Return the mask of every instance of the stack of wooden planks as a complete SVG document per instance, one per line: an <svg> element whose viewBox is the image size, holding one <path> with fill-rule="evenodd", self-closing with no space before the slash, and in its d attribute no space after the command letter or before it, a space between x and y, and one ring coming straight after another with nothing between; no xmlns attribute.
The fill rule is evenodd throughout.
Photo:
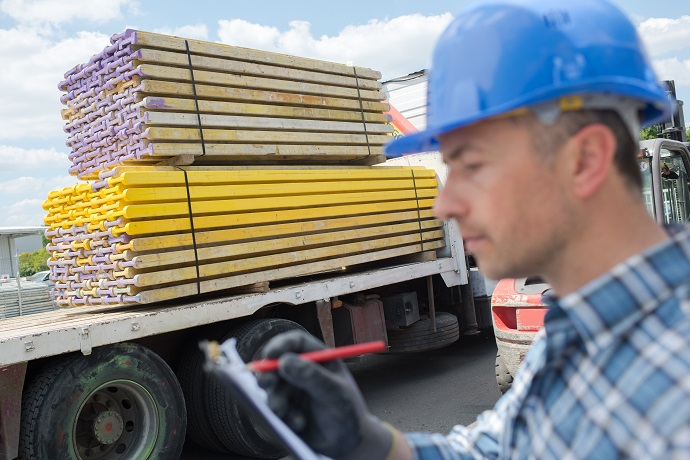
<svg viewBox="0 0 690 460"><path fill-rule="evenodd" d="M265 289L267 282L344 269L351 266L419 253L432 254L443 245L443 223L432 215L433 200L437 193L436 171L410 167L222 167L122 166L100 174L98 179L52 192L44 203L52 256L49 263L56 282L55 291L58 306L68 306L148 303L245 286L249 289Z"/></svg>
<svg viewBox="0 0 690 460"><path fill-rule="evenodd" d="M85 63L68 71L59 86L64 93L60 100L67 106L62 112L71 162L70 173L84 179L96 179L98 172L120 165L145 164L226 164L336 164L372 165L383 161L382 145L389 140L393 129L385 112L389 106L382 102L380 73L371 69L133 30L128 30L111 38L111 45Z"/></svg>

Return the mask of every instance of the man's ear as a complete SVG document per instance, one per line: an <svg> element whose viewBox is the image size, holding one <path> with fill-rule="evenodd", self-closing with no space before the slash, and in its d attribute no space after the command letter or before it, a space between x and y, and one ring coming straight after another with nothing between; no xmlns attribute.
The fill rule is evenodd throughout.
<svg viewBox="0 0 690 460"><path fill-rule="evenodd" d="M572 192L577 196L585 199L595 195L611 172L617 145L617 141L611 129L602 124L592 124L586 126L571 137L571 146L574 150L571 165Z"/></svg>

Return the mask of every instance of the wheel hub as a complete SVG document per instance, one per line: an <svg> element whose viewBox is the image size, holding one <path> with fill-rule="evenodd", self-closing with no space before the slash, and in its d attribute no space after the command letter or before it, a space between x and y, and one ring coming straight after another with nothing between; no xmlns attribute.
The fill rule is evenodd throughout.
<svg viewBox="0 0 690 460"><path fill-rule="evenodd" d="M101 444L110 445L117 441L121 436L124 429L124 423L120 413L113 411L104 411L98 415L93 424L93 432L95 437Z"/></svg>

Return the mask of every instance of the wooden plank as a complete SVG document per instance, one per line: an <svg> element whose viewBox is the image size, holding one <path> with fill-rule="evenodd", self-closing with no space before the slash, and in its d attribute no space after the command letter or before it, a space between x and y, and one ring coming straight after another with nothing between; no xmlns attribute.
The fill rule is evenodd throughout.
<svg viewBox="0 0 690 460"><path fill-rule="evenodd" d="M406 235L371 239L352 243L347 243L324 247L320 247L264 256L250 257L231 261L205 264L199 265L199 274L201 278L218 277L233 273L264 270L272 267L291 266L297 269L302 262L313 261L341 257L345 255L358 254L382 249L413 244L419 244L421 235L417 232L410 235ZM140 288L144 287L178 283L185 280L196 279L197 273L195 266L145 273L139 273L136 269L129 267L124 270L126 278L135 279L135 285ZM431 230L423 233L423 240L443 239L444 234L443 230Z"/></svg>
<svg viewBox="0 0 690 460"><path fill-rule="evenodd" d="M271 166L254 165L250 166L222 166L204 167L192 166L181 168L158 166L136 167L118 166L112 170L112 176L107 179L108 187L113 187L119 184L130 186L173 185L185 183L185 172L189 185L216 184L277 183L287 182L288 177L290 182L313 182L347 180L390 180L411 178L414 174L414 179L436 179L436 170L416 167L382 165L374 167L362 167L352 166L330 167L302 165L296 166ZM78 185L51 192L50 196L71 196L86 193L111 193L106 191L93 192L90 184L78 184Z"/></svg>
<svg viewBox="0 0 690 460"><path fill-rule="evenodd" d="M204 140L210 142L257 143L267 143L280 142L302 144L341 145L345 144L360 145L382 145L390 141L391 137L384 134L376 134L370 135L347 133L303 132L232 130L207 128L203 130ZM184 128L150 127L141 134L141 138L150 141L200 141L200 133L198 128Z"/></svg>
<svg viewBox="0 0 690 460"><path fill-rule="evenodd" d="M248 213L271 210L307 208L313 206L322 206L342 204L356 204L375 202L387 202L399 200L418 200L435 197L438 190L432 189L394 191L341 193L323 195L316 195L257 198L250 198L238 200L228 200L224 199L192 202L192 210L194 217L213 214ZM151 219L159 217L183 217L188 215L189 210L187 202L173 203L137 204L125 206L118 210L118 205L99 210L102 214L98 214L94 209L77 216L70 213L59 213L48 217L44 220L53 228L69 228L75 225L79 226L87 224L90 231L98 229L105 231L104 222L114 220L120 217L133 220L142 219Z"/></svg>
<svg viewBox="0 0 690 460"><path fill-rule="evenodd" d="M238 199L268 197L318 195L330 193L407 190L413 189L416 183L417 189L437 187L437 181L433 179L422 179L415 181L409 180L381 180L376 182L356 181L332 181L301 183L254 184L244 185L194 185L187 188L183 186L127 188L118 188L113 198L117 198L122 207L128 203L143 203L158 202L167 203L192 200L192 202L215 199ZM78 209L77 204L73 207L65 206L62 210Z"/></svg>
<svg viewBox="0 0 690 460"><path fill-rule="evenodd" d="M232 74L194 69L194 79L196 84L205 84L252 89L259 89L301 94L308 94L343 98L379 101L385 99L385 95L380 91L352 88L311 83L300 81L281 80L240 74ZM148 64L143 64L138 67L140 78L148 78L189 83L192 79L188 68L171 67Z"/></svg>
<svg viewBox="0 0 690 460"><path fill-rule="evenodd" d="M275 91L271 91L196 84L197 99L204 100L233 101L247 101L253 103L262 103L278 105L288 105L296 107L315 107L335 109L345 109L357 111L385 112L390 108L388 103L367 100L361 101L350 99ZM142 80L136 93L142 97L150 96L170 96L194 98L194 90L191 84L153 80Z"/></svg>
<svg viewBox="0 0 690 460"><path fill-rule="evenodd" d="M256 144L228 144L210 143L205 141L205 145L203 151L200 143L177 143L151 142L148 146L152 149L149 154L152 158L176 156L183 154L193 154L197 163L205 160L212 161L217 158L230 160L244 158L259 161L269 160L273 157L285 159L306 159L310 160L325 159L342 160L363 158L370 156L375 157L383 155L383 147L379 145L372 145L368 147L364 145L312 145L272 143ZM204 153L206 158L199 157Z"/></svg>
<svg viewBox="0 0 690 460"><path fill-rule="evenodd" d="M181 233L177 230L175 234L135 238L127 245L132 250L141 254L176 247L185 247L192 246L194 242L200 247L231 241L238 241L306 233L326 232L344 229L387 224L395 222L405 222L420 219L427 220L433 217L432 210L428 209L393 212L381 214L370 214L329 219L318 219L295 222L260 225L254 225L242 227L207 231L196 231L193 239L189 228L185 229L188 233ZM164 223L159 223L159 228L166 232L167 228ZM442 221L433 219L435 225Z"/></svg>
<svg viewBox="0 0 690 460"><path fill-rule="evenodd" d="M277 191L289 190L292 194L299 194L305 191L334 192L336 188L351 191L347 184L352 183L353 188L362 191L368 189L373 190L390 189L437 188L437 181L434 174L427 174L434 171L418 171L413 178L412 171L398 170L386 168L352 169L338 169L326 170L322 168L307 170L301 169L277 169L231 170L223 167L208 171L188 170L186 178L182 170L164 171L146 167L139 167L134 170L118 169L119 177L111 177L103 183L104 187L97 191L91 191L91 184L81 184L51 192L43 204L45 210L56 208L65 210L89 208L95 211L100 206L113 203L123 199L126 193L137 193L136 190L153 188L163 194L175 188L190 188L201 193L214 190L220 194L229 193L233 195L256 195L256 192L273 194ZM82 189L79 185L87 185L87 189ZM230 187L224 189L206 187Z"/></svg>
<svg viewBox="0 0 690 460"><path fill-rule="evenodd" d="M125 260L134 261L134 268L141 270L154 269L158 272L170 266L180 267L194 265L197 260L201 266L213 261L237 261L260 254L274 254L279 261L282 252L312 247L325 248L332 245L353 242L364 239L379 238L399 234L409 234L419 239L420 231L442 227L442 221L433 220L426 222L411 222L380 226L373 226L331 232L271 238L228 244L220 244L208 247L198 247L196 252L192 249L176 249L177 246L169 247L170 251L138 255L134 253L125 253ZM233 265L237 270L241 270L241 264Z"/></svg>
<svg viewBox="0 0 690 460"><path fill-rule="evenodd" d="M159 48L186 53L186 40L191 54L197 55L221 57L227 59L236 59L250 62L265 63L287 67L302 68L343 75L353 75L354 70L360 78L377 80L381 78L381 73L366 67L353 67L348 65L325 61L283 54L257 50L198 40L180 38L175 36L159 34L143 31L127 31L134 34L135 38L133 44L134 48L144 47Z"/></svg>
<svg viewBox="0 0 690 460"><path fill-rule="evenodd" d="M292 220L321 219L331 217L383 212L416 210L418 206L423 209L430 209L433 205L433 199L424 199L422 200L405 200L390 202L362 203L351 205L340 205L306 209L259 211L247 213L230 214L194 217L194 226L197 231L207 229L215 229L227 227L254 225ZM126 234L132 236L159 234L162 227L167 232L190 231L190 218L186 217L129 222L122 227L114 227L112 231L116 235Z"/></svg>
<svg viewBox="0 0 690 460"><path fill-rule="evenodd" d="M198 100L199 112L203 114L246 115L257 117L269 117L320 120L335 120L356 122L383 123L389 123L389 117L383 113L373 112L362 112L358 110L340 110L305 107L280 106L265 104L258 104L218 101ZM197 113L196 102L192 99L188 99L169 97L155 97L147 96L137 105L142 110L141 117L145 110L156 111Z"/></svg>
<svg viewBox="0 0 690 460"><path fill-rule="evenodd" d="M327 271L338 270L344 267L393 258L425 250L434 250L443 247L443 241L437 241L426 244L421 248L419 244L355 255L335 258L304 264L297 267L287 267L230 277L200 281L201 293L213 292L266 280L276 280L301 276ZM137 294L140 303L151 303L193 295L197 293L197 286L196 282L145 291Z"/></svg>
<svg viewBox="0 0 690 460"><path fill-rule="evenodd" d="M44 206L53 214L66 213L73 215L80 213L84 215L120 209L129 204L164 203L186 202L189 200L193 202L221 199L246 199L266 197L280 197L284 196L297 197L342 193L386 191L403 191L428 189L437 190L437 179L407 179L397 179L365 181L361 180L329 180L301 182L230 184L219 184L211 183L187 186L181 183L167 186L139 187L128 187L122 184L118 184L102 197L91 196L83 200L78 200L46 202Z"/></svg>
<svg viewBox="0 0 690 460"><path fill-rule="evenodd" d="M411 190L376 192L364 192L342 193L313 196L299 196L256 198L251 198L239 200L221 200L199 201L192 202L192 208L194 215L198 215L237 212L253 212L265 210L274 210L290 208L301 208L339 204L350 204L383 201L407 200L415 198L428 198L436 196L437 190L422 189L417 191ZM157 203L155 204L138 204L125 206L122 210L112 213L113 218L121 216L127 219L143 219L167 216L184 216L188 214L188 203ZM95 216L84 221L94 222L103 220L106 216Z"/></svg>
<svg viewBox="0 0 690 460"><path fill-rule="evenodd" d="M191 55L192 69L209 70L234 74L241 74L280 79L306 82L372 90L377 91L383 86L380 81L361 78L357 79L352 76L345 76L308 70L298 69L213 57L197 55ZM138 57L133 61L135 66L148 63L152 64L174 66L185 68L189 68L189 59L187 54L146 48L141 48L136 52Z"/></svg>
<svg viewBox="0 0 690 460"><path fill-rule="evenodd" d="M159 126L164 127L193 127L198 130L200 117L202 129L257 130L268 130L331 133L329 132L382 134L388 134L393 132L393 125L382 123L370 123L354 122L283 118L205 114L188 113L148 111L144 115L142 122L145 127Z"/></svg>

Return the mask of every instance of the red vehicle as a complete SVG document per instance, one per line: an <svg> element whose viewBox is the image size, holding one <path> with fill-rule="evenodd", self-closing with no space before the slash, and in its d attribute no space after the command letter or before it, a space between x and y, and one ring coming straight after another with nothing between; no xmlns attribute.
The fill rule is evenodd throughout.
<svg viewBox="0 0 690 460"><path fill-rule="evenodd" d="M541 328L548 307L542 302L542 295L549 289L549 285L539 278L503 279L497 285L493 293L491 303L492 317L497 345L496 372L497 383L503 393L508 390L523 358L537 331ZM676 140L661 138L640 142L640 151L638 161L643 181L643 198L649 212L660 224L685 223L690 222L690 191L688 178L690 177L690 155L685 137L684 124L681 111L680 119L671 123L672 128L662 131L666 135L677 133Z"/></svg>

